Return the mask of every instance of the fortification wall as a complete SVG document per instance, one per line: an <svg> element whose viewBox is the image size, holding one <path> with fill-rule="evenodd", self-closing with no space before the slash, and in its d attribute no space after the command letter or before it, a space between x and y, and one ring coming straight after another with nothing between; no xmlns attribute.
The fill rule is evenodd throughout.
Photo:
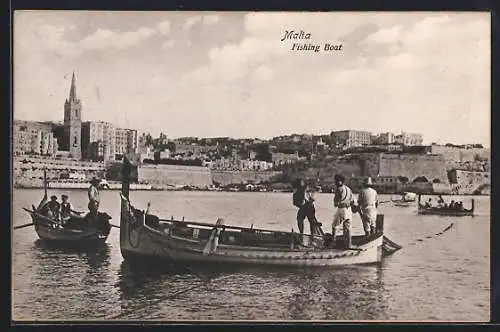
<svg viewBox="0 0 500 332"><path fill-rule="evenodd" d="M454 190L459 194L473 194L484 189L489 190L490 184L491 183L490 174L486 172L474 172L462 170L454 170L450 172L450 179L453 183Z"/></svg>
<svg viewBox="0 0 500 332"><path fill-rule="evenodd" d="M221 184L222 185L237 184L250 182L257 183L271 181L273 178L282 174L281 172L271 171L221 171L211 170L211 177L213 181Z"/></svg>
<svg viewBox="0 0 500 332"><path fill-rule="evenodd" d="M293 181L298 178L311 179L319 180L320 183L325 184L333 184L335 174L342 174L347 178L352 178L362 176L362 170L360 164L359 156L343 156L341 157L329 158L325 160L315 160L307 167L299 167L295 165L291 165L284 171L288 180L289 181Z"/></svg>
<svg viewBox="0 0 500 332"><path fill-rule="evenodd" d="M138 182L146 182L154 186L173 185L188 185L200 187L203 187L212 185L212 180L210 171L208 168L199 166L189 166L167 165L150 165L144 166L145 165L137 167Z"/></svg>
<svg viewBox="0 0 500 332"><path fill-rule="evenodd" d="M468 148L470 149L455 147L432 145L431 148L431 154L440 154L444 156L445 161L462 162L470 162L474 161L477 156L484 159L490 159L490 149L482 148Z"/></svg>
<svg viewBox="0 0 500 332"><path fill-rule="evenodd" d="M429 182L433 182L435 180L439 180L439 183L447 184L449 183L444 159L442 155L427 155L405 154L386 154L382 153L379 157L378 168L378 172L370 174L370 176L403 176L408 178L409 182L413 182L417 177L425 177ZM374 171L375 167L371 170Z"/></svg>

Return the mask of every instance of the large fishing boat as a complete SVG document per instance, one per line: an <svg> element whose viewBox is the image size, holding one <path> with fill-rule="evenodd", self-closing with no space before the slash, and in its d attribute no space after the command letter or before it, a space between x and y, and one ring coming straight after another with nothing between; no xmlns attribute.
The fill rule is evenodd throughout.
<svg viewBox="0 0 500 332"><path fill-rule="evenodd" d="M449 216L453 217L470 216L474 216L474 210L475 206L474 199L471 200L471 207L470 209L454 207L445 206L441 207L435 206L427 206L421 203L421 194L418 197L418 214L425 215L430 215Z"/></svg>
<svg viewBox="0 0 500 332"><path fill-rule="evenodd" d="M31 209L22 208L29 213L32 219L31 223L26 224L14 227L14 229L18 229L31 226L34 226L36 232L41 240L47 241L63 245L75 246L92 245L105 242L111 230L111 225L109 221L111 218L106 212L98 212L98 216L96 222L88 213L83 216L76 213L72 213L69 219L64 222L48 216L44 212L43 206L47 201L47 187L46 172L44 172L44 197L38 207L32 205Z"/></svg>
<svg viewBox="0 0 500 332"><path fill-rule="evenodd" d="M330 234L323 234L320 226L318 235L301 235L294 232L289 232L225 225L223 219L219 219L215 224L173 219L162 219L149 213L149 206L143 210L137 209L129 198L130 170L131 164L124 158L122 177L120 236L120 245L122 256L127 260L162 260L176 262L222 263L294 266L331 266L357 264L370 264L380 262L384 254L391 253L402 247L385 238L383 232L383 215L378 215L376 233L369 236L352 236L352 246L344 250L342 239L336 241Z"/></svg>

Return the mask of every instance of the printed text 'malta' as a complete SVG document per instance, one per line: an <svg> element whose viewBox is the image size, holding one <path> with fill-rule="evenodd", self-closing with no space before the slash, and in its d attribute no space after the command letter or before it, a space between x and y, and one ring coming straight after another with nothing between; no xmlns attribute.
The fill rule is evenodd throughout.
<svg viewBox="0 0 500 332"><path fill-rule="evenodd" d="M286 39L310 39L311 35L310 33L307 33L301 30L300 32L297 32L293 30L285 30L284 34L281 40L282 41L284 41Z"/></svg>

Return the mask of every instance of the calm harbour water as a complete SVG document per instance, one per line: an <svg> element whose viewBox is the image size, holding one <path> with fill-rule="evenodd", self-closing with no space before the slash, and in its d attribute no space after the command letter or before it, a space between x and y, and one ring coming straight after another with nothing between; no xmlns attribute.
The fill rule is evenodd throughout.
<svg viewBox="0 0 500 332"><path fill-rule="evenodd" d="M475 197L478 216L454 218L416 215L416 206L404 208L381 203L380 212L385 214L385 233L393 241L403 246L402 250L386 258L380 266L333 268L305 268L301 269L260 267L244 268L194 268L194 273L184 270L133 269L121 256L119 246L119 229L113 228L105 246L82 252L68 252L48 247L39 241L33 227L14 230L12 235L13 251L12 318L16 320L252 320L398 320L489 321L490 314L490 197ZM261 227L279 230L297 229L295 220L296 210L291 203L291 194L276 193L170 192L131 192L132 203L143 210L151 202L150 212L165 218L174 217L214 223L218 217L224 218L227 224ZM21 208L38 204L43 194L42 190L13 190L13 226L30 222L30 216ZM331 221L333 213L332 194L317 194L316 199L317 216L326 232L331 232ZM112 223L119 224L120 203L118 190L101 192L101 210L113 216ZM68 193L71 201L77 210L86 211L86 191L51 190L50 194ZM354 234L363 232L358 216L353 222ZM452 223L454 227L440 236L436 235ZM209 283L203 283L198 276L211 277ZM465 196L463 205L468 206L470 198ZM382 196L379 200L387 200L390 196Z"/></svg>

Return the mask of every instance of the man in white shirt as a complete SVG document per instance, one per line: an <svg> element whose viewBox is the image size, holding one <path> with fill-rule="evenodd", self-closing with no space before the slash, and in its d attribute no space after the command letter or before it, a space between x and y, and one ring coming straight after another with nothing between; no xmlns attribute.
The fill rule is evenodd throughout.
<svg viewBox="0 0 500 332"><path fill-rule="evenodd" d="M335 213L332 228L332 234L335 242L336 234L336 230L342 226L343 226L344 243L347 250L351 245L351 227L352 213L351 206L353 203L353 197L351 189L345 184L345 179L343 175L337 174L335 177L335 184L336 186L334 199L333 201L334 205L337 209Z"/></svg>
<svg viewBox="0 0 500 332"><path fill-rule="evenodd" d="M370 236L370 235L375 233L375 227L377 215L377 209L378 205L377 192L372 187L372 179L369 177L365 180L364 185L359 194L358 199L358 203L360 211L361 218L363 222L363 225L366 236Z"/></svg>
<svg viewBox="0 0 500 332"><path fill-rule="evenodd" d="M97 186L98 186L100 182L98 179L94 178L90 182L91 184L88 190L88 196L89 200L88 207L92 218L95 223L97 222L99 203L100 203L99 192Z"/></svg>

